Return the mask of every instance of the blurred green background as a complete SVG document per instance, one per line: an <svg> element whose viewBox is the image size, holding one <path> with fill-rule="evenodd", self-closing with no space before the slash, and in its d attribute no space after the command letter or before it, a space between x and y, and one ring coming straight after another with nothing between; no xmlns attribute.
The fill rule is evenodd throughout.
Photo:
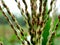
<svg viewBox="0 0 60 45"><path fill-rule="evenodd" d="M14 32L10 26L5 18L1 12L0 10L0 43L3 43L3 45L20 45L20 41L19 41L14 33ZM25 23L23 22L23 18L21 17L22 18L17 18L17 19L19 23L22 27L25 27Z"/></svg>

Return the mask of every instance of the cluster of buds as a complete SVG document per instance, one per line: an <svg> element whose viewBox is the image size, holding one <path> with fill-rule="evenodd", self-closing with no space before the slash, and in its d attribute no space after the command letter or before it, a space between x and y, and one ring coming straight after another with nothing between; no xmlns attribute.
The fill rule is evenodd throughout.
<svg viewBox="0 0 60 45"><path fill-rule="evenodd" d="M60 24L58 23L56 24L55 29L53 25L54 22L54 13L52 13L53 16L52 19L50 20L50 17L49 16L53 9L52 7L53 7L53 5L55 3L56 0L51 0L51 2L50 2L50 9L47 11L47 9L48 7L47 7L47 2L48 2L48 0L29 0L30 1L30 6L31 6L31 16L30 13L28 12L28 5L27 5L28 3L26 3L26 0L22 0L23 3L24 3L25 6L25 11L23 10L23 8L21 8L21 4L20 1L17 0L14 1L17 3L17 6L21 12L21 13L23 17L25 22L26 22L26 25L28 26L28 31L25 30L25 29L22 28L21 25L20 26L17 20L13 13L10 12L10 10L7 5L5 4L4 0L0 0L1 1L2 6L0 5L0 9L14 31L18 39L21 40L21 41L23 45L43 45L43 43L46 43L44 45L51 45L52 44L51 42L52 42L52 38L54 38L56 32L55 32L57 30L57 25ZM47 34L45 33L46 32L46 30L44 30L48 21L51 21L49 22L49 27L50 27L47 32L48 33L47 35L49 35L44 37L44 34ZM36 2L39 1L39 13L37 13L37 7L38 7ZM8 14L8 15L3 10L2 6L7 9L6 9ZM60 22L60 16L58 16L59 22ZM28 40L27 38L30 36L31 38ZM46 41L44 41L45 37L48 37L46 38ZM11 17L11 19L8 17L8 15ZM25 33L27 33L27 36L25 36ZM27 44L25 44L25 40L27 42ZM53 28L54 28L54 31L53 31ZM21 38L24 37L24 39ZM11 20L11 19L13 19ZM30 41L29 41L30 40Z"/></svg>

